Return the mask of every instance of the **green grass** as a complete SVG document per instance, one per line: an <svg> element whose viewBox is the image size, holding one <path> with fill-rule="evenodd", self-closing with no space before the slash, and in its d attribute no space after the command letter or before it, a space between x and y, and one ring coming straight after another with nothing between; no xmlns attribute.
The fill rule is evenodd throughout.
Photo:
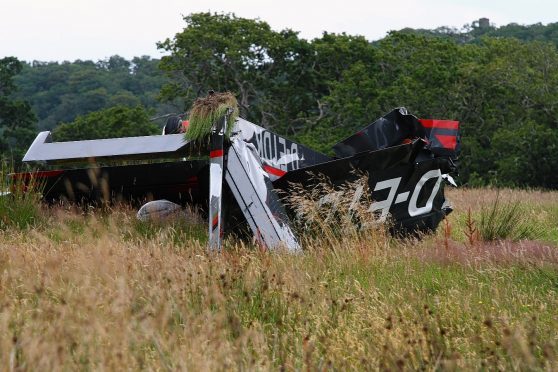
<svg viewBox="0 0 558 372"><path fill-rule="evenodd" d="M500 195L500 191L479 189L468 191L472 194L482 195L486 194L490 197L481 197L481 200L476 200L472 203L459 205L449 217L452 233L452 238L461 242L467 242L469 230L468 223L476 230L478 240L485 241L511 240L518 241L525 239L543 241L551 244L558 245L558 201L556 192L547 192L533 191L530 197L528 190L515 192L508 190L501 191L505 195ZM439 235L442 229L438 231Z"/></svg>
<svg viewBox="0 0 558 372"><path fill-rule="evenodd" d="M5 164L0 164L0 230L6 230L12 228L21 229L25 229L40 223L42 218L40 201L41 185L34 180L13 179L9 178L12 168Z"/></svg>
<svg viewBox="0 0 558 372"><path fill-rule="evenodd" d="M537 227L529 217L526 207L518 202L510 201L502 203L497 195L491 206L483 207L480 214L479 231L481 239L485 241L492 241L504 239L509 239L515 241L527 239L534 239L538 237L539 233Z"/></svg>
<svg viewBox="0 0 558 372"><path fill-rule="evenodd" d="M44 222L22 230L11 224L0 236L0 335L0 358L9 368L44 370L58 369L267 370L287 369L332 370L423 369L557 370L558 366L558 315L558 247L541 240L478 242L471 247L464 236L466 209L457 207L449 222L452 228L418 240L396 240L378 232L354 232L335 241L332 234L325 243L309 238L305 253L267 252L241 242L227 239L222 254L206 253L206 224L192 215L185 220L159 224L137 223L134 210L125 207L99 212L85 212L69 208L40 209ZM547 230L556 207L554 195L546 196L550 202L525 201L526 214L539 216L541 227ZM485 203L474 203L484 190L464 190L461 202L478 218Z"/></svg>

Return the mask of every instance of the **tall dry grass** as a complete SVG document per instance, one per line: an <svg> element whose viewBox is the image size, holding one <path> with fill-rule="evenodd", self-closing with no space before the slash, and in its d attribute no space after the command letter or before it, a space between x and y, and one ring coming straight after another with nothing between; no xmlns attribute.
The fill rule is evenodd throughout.
<svg viewBox="0 0 558 372"><path fill-rule="evenodd" d="M0 232L0 365L3 370L148 369L166 370L291 369L325 370L330 369L527 369L556 370L558 366L558 298L557 241L531 241L476 242L472 247L463 236L466 206L473 206L472 214L480 212L485 190L450 191L459 212L449 217L449 227L420 240L395 240L378 227L348 234L326 231L329 241L305 240L305 253L267 252L237 241L226 241L223 254L206 254L202 225L194 214L188 220L162 226L137 224L133 210L119 207L111 211L78 210L67 207L42 208L43 224L25 229L8 229ZM548 197L547 202L526 201L547 214L541 221L550 232L558 198Z"/></svg>

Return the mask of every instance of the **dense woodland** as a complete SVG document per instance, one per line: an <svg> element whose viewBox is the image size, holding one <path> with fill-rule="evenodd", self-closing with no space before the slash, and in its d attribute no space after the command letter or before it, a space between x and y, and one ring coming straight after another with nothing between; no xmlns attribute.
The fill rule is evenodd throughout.
<svg viewBox="0 0 558 372"><path fill-rule="evenodd" d="M5 158L19 159L38 130L53 130L57 140L66 140L157 133L162 122L148 119L167 113L187 111L196 97L205 95L209 89L235 92L241 107L241 116L327 153L331 145L395 107L404 106L419 117L456 119L462 123L463 149L460 159L460 183L470 185L496 184L501 185L558 188L558 38L558 24L522 26L517 24L495 27L474 22L458 30L444 27L433 30L403 30L389 33L384 39L373 41L354 35L325 33L319 38L305 41L293 30L274 31L265 21L240 18L229 14L198 13L185 16L185 29L157 44L167 55L160 60L145 56L127 60L116 55L102 61L46 62L22 62L10 57L0 59L0 150Z"/></svg>

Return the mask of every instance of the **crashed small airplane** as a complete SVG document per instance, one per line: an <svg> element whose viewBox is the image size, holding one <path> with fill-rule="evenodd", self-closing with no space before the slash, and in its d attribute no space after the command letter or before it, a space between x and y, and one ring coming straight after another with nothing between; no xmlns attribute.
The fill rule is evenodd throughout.
<svg viewBox="0 0 558 372"><path fill-rule="evenodd" d="M175 117L168 120L163 135L63 142L53 142L49 131L39 133L24 157L23 162L39 166L39 171L13 174L14 179L39 179L44 185L43 197L46 201L69 200L80 202L92 202L105 200L165 200L183 205L188 203L200 206L208 215L209 250L221 250L223 234L243 223L248 225L254 237L269 249L284 247L292 251L301 250L300 245L289 218L289 206L284 204L278 193L288 194L295 183L307 188L314 187L317 173L324 176L335 186L356 180L356 171L366 175L371 203L368 210L380 220L391 219L395 231L432 231L452 209L444 197L443 183L455 184L452 177L457 171L455 162L460 149L459 123L455 121L418 119L403 108L395 109L366 127L333 146L336 157L327 156L238 117L235 104L221 100L218 105L203 111L208 102L200 98L190 114L189 127L185 129L187 122ZM205 124L197 124L195 112L205 120Z"/></svg>

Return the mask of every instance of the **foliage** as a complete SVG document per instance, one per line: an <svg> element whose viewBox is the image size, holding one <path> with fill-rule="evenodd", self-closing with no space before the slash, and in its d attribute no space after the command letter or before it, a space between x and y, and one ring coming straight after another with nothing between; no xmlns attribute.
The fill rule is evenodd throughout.
<svg viewBox="0 0 558 372"><path fill-rule="evenodd" d="M475 21L470 24L466 24L460 29L444 26L431 30L406 28L400 31L407 33L429 36L430 37L446 38L451 39L459 43L478 43L481 39L486 37L497 38L512 38L523 41L539 41L550 42L558 46L558 23L550 23L546 25L539 23L528 25L521 25L516 23L512 23L498 27L491 24L487 27L481 27L479 21Z"/></svg>
<svg viewBox="0 0 558 372"><path fill-rule="evenodd" d="M307 42L298 38L296 33L289 30L274 32L266 22L222 14L196 13L183 18L188 26L173 38L163 41L157 45L171 54L162 58L161 67L167 74L171 81L162 88L162 98L173 100L179 98L183 100L185 109L189 108L196 98L205 95L209 90L234 92L238 99L241 116L269 127L277 126L280 131L285 127L289 118L295 118L312 107L312 79L307 68L314 53Z"/></svg>
<svg viewBox="0 0 558 372"><path fill-rule="evenodd" d="M0 152L3 161L10 159L17 167L25 151L34 139L35 133L35 117L30 106L27 102L13 98L17 89L14 80L15 76L20 73L23 67L21 62L14 57L5 57L0 60Z"/></svg>
<svg viewBox="0 0 558 372"><path fill-rule="evenodd" d="M483 36L513 38L524 41L538 41L551 42L557 46L558 46L558 23L550 23L546 25L542 25L541 23L537 23L530 25L520 25L516 23L511 23L497 28L493 27L487 30L483 34Z"/></svg>
<svg viewBox="0 0 558 372"><path fill-rule="evenodd" d="M498 28L474 23L460 30L443 27L433 30L404 30L390 33L383 39L371 42L360 36L326 33L312 40L306 40L290 29L275 31L266 22L219 13L195 13L184 17L185 28L157 45L168 54L159 61L144 57L128 61L117 55L99 62L83 61L56 63L35 62L25 66L16 81L20 89L19 96L30 100L39 118L39 127L50 129L62 122L71 122L79 115L117 105L133 107L139 104L162 113L188 111L197 98L205 96L210 90L231 92L238 98L240 116L324 152L331 153L331 146L396 107L404 106L420 117L459 120L463 134L459 181L468 185L500 185L556 188L557 160L554 149L558 128L558 57L556 32L558 24L524 26L512 24ZM155 99L159 94L165 103L157 103Z"/></svg>
<svg viewBox="0 0 558 372"><path fill-rule="evenodd" d="M59 125L53 132L53 136L56 141L68 141L107 138L142 136L151 135L160 133L159 128L149 120L149 113L145 108L138 106L134 108L130 108L123 106L117 106L98 111L82 116L77 117L75 121Z"/></svg>
<svg viewBox="0 0 558 372"><path fill-rule="evenodd" d="M29 101L38 118L38 126L40 130L52 130L60 123L74 121L77 117L95 111L119 105L134 107L141 105L154 110L156 114L163 114L177 110L173 103L163 104L157 101L161 86L168 81L158 68L159 60L147 56L135 57L130 61L116 55L104 60L95 61L83 60L56 62L45 62L35 61L25 64L21 73L15 80L19 88L18 97Z"/></svg>
<svg viewBox="0 0 558 372"><path fill-rule="evenodd" d="M232 131L235 122L238 117L238 104L236 99L233 94L229 93L210 92L206 98L198 98L193 105L189 115L189 126L184 136L189 140L200 140L208 136L214 123L218 120L222 118L230 111L227 121L225 136L229 137Z"/></svg>
<svg viewBox="0 0 558 372"><path fill-rule="evenodd" d="M528 186L543 185L549 188L558 189L558 172L556 172L556 164L558 164L558 130L546 126L530 120L518 124L515 128L504 128L497 130L494 135L492 144L496 160L497 179L503 184L510 186Z"/></svg>

